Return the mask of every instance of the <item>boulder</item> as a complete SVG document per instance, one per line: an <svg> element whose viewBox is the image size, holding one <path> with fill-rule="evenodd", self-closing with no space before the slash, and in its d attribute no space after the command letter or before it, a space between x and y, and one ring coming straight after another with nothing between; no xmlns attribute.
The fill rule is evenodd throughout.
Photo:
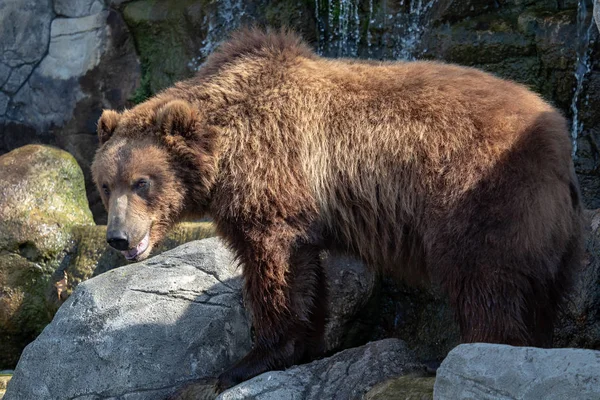
<svg viewBox="0 0 600 400"><path fill-rule="evenodd" d="M466 399L495 400L514 399L531 400L596 399L600 398L600 351L576 349L546 349L486 344L463 344L451 351L438 370L434 390L434 400L457 400Z"/></svg>
<svg viewBox="0 0 600 400"><path fill-rule="evenodd" d="M74 158L67 152L49 146L29 145L15 150L0 157L0 226L0 249L19 254L31 260L55 258L66 247L71 237L69 229L75 225L90 225L94 223L86 199L82 172Z"/></svg>
<svg viewBox="0 0 600 400"><path fill-rule="evenodd" d="M114 269L79 284L39 337L25 349L10 383L4 400L27 398L44 399L81 398L161 399L189 380L216 375L244 355L251 347L250 319L243 307L240 275L241 269L231 253L218 238L212 238L189 243L139 263ZM372 294L374 277L367 270L349 260L323 256L327 273L331 278L331 327L327 328L330 349L347 342L340 327L349 326L357 311ZM387 357L382 350L374 351L377 357ZM348 285L354 287L350 294Z"/></svg>
<svg viewBox="0 0 600 400"><path fill-rule="evenodd" d="M65 249L70 247L73 239L72 228L76 226L88 226L94 223L86 200L82 172L77 163L71 155L61 150L47 146L29 145L0 156L0 244L0 369L14 366L23 347L37 335L51 319L58 306L56 298L52 296L52 276L65 259Z"/></svg>
<svg viewBox="0 0 600 400"><path fill-rule="evenodd" d="M330 357L307 364L290 368L284 371L278 371L268 372L240 384L222 393L217 400L240 400L250 398L258 400L285 399L313 400L328 399L360 399L376 384L392 377L411 374L422 374L425 370L422 364L418 363L405 343L396 339L385 339L356 348L345 350Z"/></svg>
<svg viewBox="0 0 600 400"><path fill-rule="evenodd" d="M246 353L251 347L250 321L244 311L241 293L240 271L231 254L214 238L198 242L192 242L138 264L134 264L110 271L80 284L75 292L60 309L52 322L35 341L26 348L8 386L4 400L17 399L87 399L116 397L130 399L163 399L179 381L200 376L216 374Z"/></svg>

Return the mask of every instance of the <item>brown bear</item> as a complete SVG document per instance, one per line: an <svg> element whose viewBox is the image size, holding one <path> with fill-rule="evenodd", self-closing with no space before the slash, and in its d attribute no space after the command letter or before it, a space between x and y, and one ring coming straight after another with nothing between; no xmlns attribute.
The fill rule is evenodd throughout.
<svg viewBox="0 0 600 400"><path fill-rule="evenodd" d="M445 290L456 313L463 341L543 346L551 345L553 322L579 256L581 245L581 203L571 158L571 144L565 120L558 111L526 88L475 69L434 62L376 62L320 58L291 33L247 30L237 34L208 59L195 78L180 82L128 111L104 111L97 126L101 145L93 163L93 175L109 213L107 241L131 260L142 260L173 224L183 219L211 215L219 232L242 262L246 299L253 316L256 338L254 350L217 379L220 391L267 370L284 368L319 355L326 316L327 284L318 254L324 248L353 254L379 270L409 276L422 275Z"/></svg>

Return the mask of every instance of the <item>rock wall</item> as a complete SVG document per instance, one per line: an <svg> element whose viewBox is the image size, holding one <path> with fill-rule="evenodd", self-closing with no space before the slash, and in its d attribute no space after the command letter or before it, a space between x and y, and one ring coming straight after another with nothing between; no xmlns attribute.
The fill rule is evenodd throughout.
<svg viewBox="0 0 600 400"><path fill-rule="evenodd" d="M105 215L90 179L89 166L96 146L95 123L103 108L120 108L140 102L173 82L191 76L230 31L242 25L255 24L274 27L289 26L303 35L321 55L332 57L345 56L376 59L439 59L480 68L526 84L559 107L571 121L574 157L587 208L600 208L600 114L595 106L600 100L600 43L592 15L593 0L282 0L220 1L178 0L157 2L152 0L5 0L0 5L0 154L30 142L53 143L73 154L84 171L89 200L96 222L104 222Z"/></svg>

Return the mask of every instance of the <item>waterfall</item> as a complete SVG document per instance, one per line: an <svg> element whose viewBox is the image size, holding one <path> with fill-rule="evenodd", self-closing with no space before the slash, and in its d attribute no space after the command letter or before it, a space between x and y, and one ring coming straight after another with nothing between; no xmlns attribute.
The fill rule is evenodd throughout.
<svg viewBox="0 0 600 400"><path fill-rule="evenodd" d="M410 2L408 12L404 14L405 26L405 32L400 38L394 54L394 59L413 60L417 57L417 48L419 44L426 27L425 19L429 10L433 7L435 0L414 0ZM404 0L400 2L403 4Z"/></svg>
<svg viewBox="0 0 600 400"><path fill-rule="evenodd" d="M426 28L429 14L437 0L401 0L397 3L390 4L386 1L376 2L372 0L365 1L355 0L315 0L315 15L317 20L318 38L318 52L323 55L333 57L353 57L413 60L419 56L418 48ZM378 43L373 42L377 37Z"/></svg>
<svg viewBox="0 0 600 400"><path fill-rule="evenodd" d="M203 24L206 28L207 33L202 42L202 46L199 50L199 55L191 60L188 64L189 68L197 71L208 55L214 51L221 41L227 38L229 33L239 27L241 20L245 14L244 0L218 0L213 3L214 8L214 12L207 12L204 17Z"/></svg>
<svg viewBox="0 0 600 400"><path fill-rule="evenodd" d="M317 23L318 35L318 53L321 54L336 57L357 57L361 40L361 19L359 14L360 0L315 0L315 15ZM326 17L322 18L325 11Z"/></svg>
<svg viewBox="0 0 600 400"><path fill-rule="evenodd" d="M596 28L594 19L591 12L587 9L593 6L586 0L578 0L577 28L578 32L577 55L574 74L576 79L576 85L571 103L572 119L571 135L572 143L572 156L576 159L577 145L577 140L583 129L583 123L579 118L579 109L580 97L584 88L584 82L586 75L591 71L591 62L590 55L591 51L590 44L593 30Z"/></svg>

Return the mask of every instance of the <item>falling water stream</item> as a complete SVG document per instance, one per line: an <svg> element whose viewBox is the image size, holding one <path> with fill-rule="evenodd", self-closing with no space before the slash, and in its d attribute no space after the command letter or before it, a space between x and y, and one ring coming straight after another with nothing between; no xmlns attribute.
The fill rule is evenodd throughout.
<svg viewBox="0 0 600 400"><path fill-rule="evenodd" d="M430 22L430 12L438 0L398 0L400 2L348 0L314 0L318 44L317 49L319 54L331 57L358 57L376 59L414 60L421 55L421 40ZM584 91L586 77L591 69L591 43L595 27L592 11L591 0L578 0L577 25L578 39L576 48L577 56L574 73L576 84L570 108L572 116L571 136L573 147L573 157L577 156L577 141L583 129L583 123L580 116L580 109L586 100L581 98ZM208 28L206 37L199 52L199 56L190 61L190 67L196 69L226 35L230 31L239 25L240 18L245 12L244 0L218 0L217 14L205 21Z"/></svg>
<svg viewBox="0 0 600 400"><path fill-rule="evenodd" d="M378 2L368 0L368 9L366 2L358 0L315 0L315 15L317 20L318 34L318 52L323 55L333 57L356 57L412 60L419 56L418 48L428 23L428 14L437 0L402 0L398 3L390 4L386 1ZM380 37L381 43L373 43L375 36ZM375 30L384 34L373 35Z"/></svg>
<svg viewBox="0 0 600 400"><path fill-rule="evenodd" d="M221 42L231 32L240 26L240 22L245 13L245 9L243 0L220 0L216 2L216 13L206 13L204 19L204 23L207 27L207 33L205 38L202 42L202 46L199 50L199 54L190 61L188 66L192 69L197 71L208 55L212 53Z"/></svg>
<svg viewBox="0 0 600 400"><path fill-rule="evenodd" d="M399 41L399 46L396 46L396 51L394 55L395 59L414 60L417 56L417 49L426 26L426 17L427 13L433 6L436 0L412 0L409 5L409 11L403 14L406 30L404 35L400 36ZM402 0L401 3L402 4L409 0Z"/></svg>
<svg viewBox="0 0 600 400"><path fill-rule="evenodd" d="M591 9L592 7L588 0L578 0L577 26L578 32L577 57L575 68L576 85L571 104L572 118L571 136L572 142L572 157L576 158L578 138L583 129L583 123L579 117L580 98L584 88L584 83L586 76L591 71L591 51L590 44L593 30L596 28Z"/></svg>

